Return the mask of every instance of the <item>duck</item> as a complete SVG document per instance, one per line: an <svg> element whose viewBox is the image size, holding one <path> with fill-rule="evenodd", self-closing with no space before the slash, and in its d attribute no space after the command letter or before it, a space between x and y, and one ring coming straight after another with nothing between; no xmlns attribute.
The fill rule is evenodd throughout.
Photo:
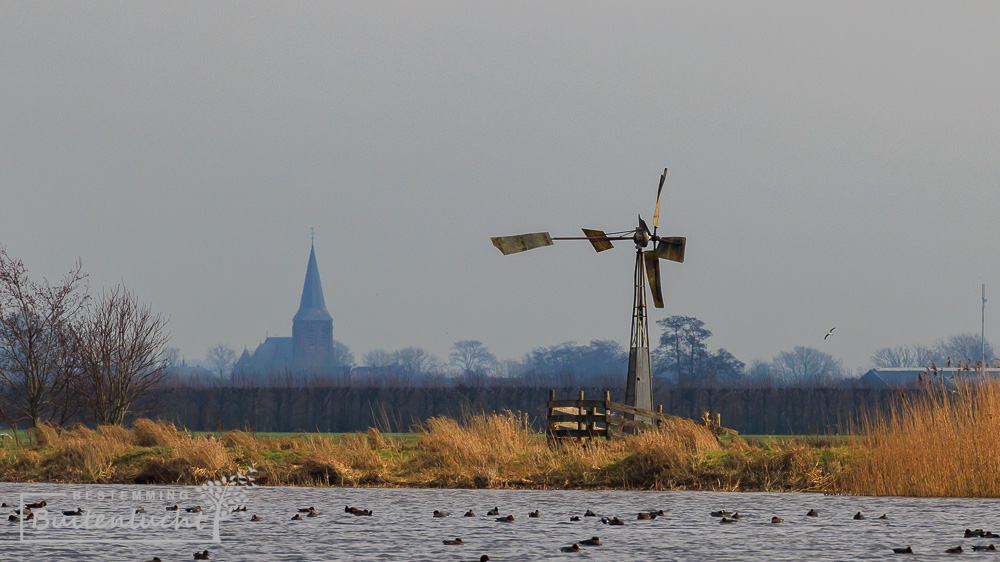
<svg viewBox="0 0 1000 562"><path fill-rule="evenodd" d="M296 513L290 520L297 521L303 520L302 516L300 514Z"/></svg>
<svg viewBox="0 0 1000 562"><path fill-rule="evenodd" d="M319 513L313 510L314 511L309 511L306 516L309 517L318 517Z"/></svg>
<svg viewBox="0 0 1000 562"><path fill-rule="evenodd" d="M998 534L991 532L988 531L983 533L982 538L1000 538L1000 534L999 536Z"/></svg>
<svg viewBox="0 0 1000 562"><path fill-rule="evenodd" d="M24 517L24 521L29 521L35 519L35 516L33 512L28 512Z"/></svg>
<svg viewBox="0 0 1000 562"><path fill-rule="evenodd" d="M498 507L494 507L494 508L488 511L487 515L491 516L495 516L499 515L499 511Z"/></svg>
<svg viewBox="0 0 1000 562"><path fill-rule="evenodd" d="M469 509L464 515L464 517L476 517L476 515L473 510Z"/></svg>
<svg viewBox="0 0 1000 562"><path fill-rule="evenodd" d="M733 524L738 522L738 519L734 518L728 518L724 517L720 519L719 523L722 524Z"/></svg>
<svg viewBox="0 0 1000 562"><path fill-rule="evenodd" d="M18 516L14 514L10 514L8 517L8 521L11 522L19 522L22 520Z"/></svg>
<svg viewBox="0 0 1000 562"><path fill-rule="evenodd" d="M914 552L912 548L913 547L908 546L904 548L894 548L892 549L895 554L913 554Z"/></svg>
<svg viewBox="0 0 1000 562"><path fill-rule="evenodd" d="M853 517L854 520L864 520L865 518L861 512L857 512Z"/></svg>
<svg viewBox="0 0 1000 562"><path fill-rule="evenodd" d="M578 552L582 551L578 543L575 543L570 546L566 546L561 548L561 552L573 553L574 552Z"/></svg>
<svg viewBox="0 0 1000 562"><path fill-rule="evenodd" d="M773 516L771 519L771 523L774 524L776 524L783 523L783 519L780 518L776 516Z"/></svg>
<svg viewBox="0 0 1000 562"><path fill-rule="evenodd" d="M733 512L731 512L724 510L720 510L718 511L714 511L709 514L713 517L729 517L733 515Z"/></svg>
<svg viewBox="0 0 1000 562"><path fill-rule="evenodd" d="M883 514L876 519L884 520L888 520L889 519L886 513Z"/></svg>
<svg viewBox="0 0 1000 562"><path fill-rule="evenodd" d="M602 543L598 536L594 536L589 539L585 539L578 544L589 546L602 546Z"/></svg>
<svg viewBox="0 0 1000 562"><path fill-rule="evenodd" d="M578 516L571 516L569 520L572 522L576 522L581 521L581 518Z"/></svg>
<svg viewBox="0 0 1000 562"><path fill-rule="evenodd" d="M184 508L186 512L191 513L199 513L203 511L202 507L200 505L194 507Z"/></svg>
<svg viewBox="0 0 1000 562"><path fill-rule="evenodd" d="M351 506L345 506L345 512L357 516L372 516L372 510L363 509Z"/></svg>
<svg viewBox="0 0 1000 562"><path fill-rule="evenodd" d="M450 513L445 511L434 510L433 515L433 517L438 518L443 518L447 517L451 514Z"/></svg>
<svg viewBox="0 0 1000 562"><path fill-rule="evenodd" d="M44 500L41 501L36 503L27 504L26 507L29 508L33 509L38 508L44 508L47 504L48 503Z"/></svg>
<svg viewBox="0 0 1000 562"><path fill-rule="evenodd" d="M208 560L209 558L209 551L207 550L202 551L204 552L195 552L194 555L194 559L199 560Z"/></svg>
<svg viewBox="0 0 1000 562"><path fill-rule="evenodd" d="M514 521L514 517L512 514L505 517L500 518L496 518L497 523L498 522L512 522Z"/></svg>
<svg viewBox="0 0 1000 562"><path fill-rule="evenodd" d="M0 508L7 507L14 507L4 502L0 502Z"/></svg>
<svg viewBox="0 0 1000 562"><path fill-rule="evenodd" d="M975 552L994 551L998 550L994 544L990 544L988 545L973 545L972 549Z"/></svg>
<svg viewBox="0 0 1000 562"><path fill-rule="evenodd" d="M742 517L741 516L739 512L735 512L731 517L733 519L738 520Z"/></svg>
<svg viewBox="0 0 1000 562"><path fill-rule="evenodd" d="M815 509L810 509L807 513L806 515L812 517L818 517L819 514L818 513Z"/></svg>
<svg viewBox="0 0 1000 562"><path fill-rule="evenodd" d="M73 511L64 511L62 512L64 516L80 516L84 513L83 512L82 508L78 507L77 510Z"/></svg>
<svg viewBox="0 0 1000 562"><path fill-rule="evenodd" d="M608 525L623 526L625 525L624 521L620 520L617 516L613 516L610 520L606 520Z"/></svg>
<svg viewBox="0 0 1000 562"><path fill-rule="evenodd" d="M661 517L666 516L666 513L661 509L660 509L654 512L652 511L648 512L655 517Z"/></svg>
<svg viewBox="0 0 1000 562"><path fill-rule="evenodd" d="M478 562L487 562L491 559L490 558L488 555L484 554L479 558Z"/></svg>
<svg viewBox="0 0 1000 562"><path fill-rule="evenodd" d="M964 535L965 538L976 538L983 537L984 533L983 529L979 529L973 530L966 528Z"/></svg>
<svg viewBox="0 0 1000 562"><path fill-rule="evenodd" d="M135 513L138 514L142 514L146 513L146 512L143 506L139 508L135 509Z"/></svg>
<svg viewBox="0 0 1000 562"><path fill-rule="evenodd" d="M154 556L153 558L146 562L162 562L162 561L158 556Z"/></svg>
<svg viewBox="0 0 1000 562"><path fill-rule="evenodd" d="M536 509L535 511L529 513L528 516L530 518L540 518L540 514L539 510Z"/></svg>
<svg viewBox="0 0 1000 562"><path fill-rule="evenodd" d="M168 511L177 511L179 510L179 506L177 504L173 504L175 505L164 508Z"/></svg>
<svg viewBox="0 0 1000 562"><path fill-rule="evenodd" d="M465 544L463 540L457 537L453 540L449 540L447 539L443 540L443 544L448 545L453 545L460 546Z"/></svg>
<svg viewBox="0 0 1000 562"><path fill-rule="evenodd" d="M655 516L645 512L639 512L637 515L637 520L651 520L655 518Z"/></svg>
<svg viewBox="0 0 1000 562"><path fill-rule="evenodd" d="M596 517L596 515L592 510L589 509L585 512L584 516L587 517Z"/></svg>
<svg viewBox="0 0 1000 562"><path fill-rule="evenodd" d="M957 546L952 548L946 549L945 553L954 554L959 554L964 553L964 549L963 551L961 544Z"/></svg>
<svg viewBox="0 0 1000 562"><path fill-rule="evenodd" d="M300 513L306 513L310 512L315 511L314 507L311 506L307 508L302 508L298 509L299 514Z"/></svg>
<svg viewBox="0 0 1000 562"><path fill-rule="evenodd" d="M251 517L250 520L250 521L254 522L258 522L262 520L258 515L254 513Z"/></svg>

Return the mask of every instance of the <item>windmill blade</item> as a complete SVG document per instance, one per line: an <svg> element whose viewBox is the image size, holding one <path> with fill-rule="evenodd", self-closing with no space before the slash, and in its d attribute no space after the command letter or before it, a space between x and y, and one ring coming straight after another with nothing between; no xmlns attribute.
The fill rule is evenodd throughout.
<svg viewBox="0 0 1000 562"><path fill-rule="evenodd" d="M660 206L660 197L665 180L667 172L667 168L665 168L660 180L658 189L655 209L653 217L653 221L654 233L658 226L659 210Z"/></svg>
<svg viewBox="0 0 1000 562"><path fill-rule="evenodd" d="M588 229L582 229L582 230L593 246L596 251L599 252L614 248L607 235L604 231Z"/></svg>
<svg viewBox="0 0 1000 562"><path fill-rule="evenodd" d="M655 308L664 308L660 278L659 261L654 251L647 251L642 253L645 267L646 275L652 298Z"/></svg>
<svg viewBox="0 0 1000 562"><path fill-rule="evenodd" d="M644 220L639 215L639 225L642 230L646 233L651 235L651 232L648 227Z"/></svg>
<svg viewBox="0 0 1000 562"><path fill-rule="evenodd" d="M501 251L504 255L508 255L521 252L540 247L553 245L552 239L548 232L542 232L540 233L531 233L511 236L499 237L492 237L491 240L494 246Z"/></svg>
<svg viewBox="0 0 1000 562"><path fill-rule="evenodd" d="M686 237L660 237L654 249L656 257L662 259L683 263L685 251L686 241Z"/></svg>

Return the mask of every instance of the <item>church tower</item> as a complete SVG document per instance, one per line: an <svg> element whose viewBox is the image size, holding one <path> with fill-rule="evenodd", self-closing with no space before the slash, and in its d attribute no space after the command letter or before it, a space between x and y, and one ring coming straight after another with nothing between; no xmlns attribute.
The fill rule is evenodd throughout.
<svg viewBox="0 0 1000 562"><path fill-rule="evenodd" d="M313 244L311 249L299 308L293 319L292 338L293 342L293 370L317 371L327 368L330 363L333 344L332 329L332 318L326 308Z"/></svg>

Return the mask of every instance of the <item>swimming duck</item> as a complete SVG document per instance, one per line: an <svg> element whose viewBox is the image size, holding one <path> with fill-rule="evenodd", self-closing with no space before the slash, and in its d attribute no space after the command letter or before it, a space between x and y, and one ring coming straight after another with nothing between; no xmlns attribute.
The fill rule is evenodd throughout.
<svg viewBox="0 0 1000 562"><path fill-rule="evenodd" d="M179 507L176 503L174 506L164 508L168 511L178 511L179 509Z"/></svg>
<svg viewBox="0 0 1000 562"><path fill-rule="evenodd" d="M201 505L193 507L185 508L185 511L189 513L199 513L203 511Z"/></svg>
<svg viewBox="0 0 1000 562"><path fill-rule="evenodd" d="M443 544L448 545L464 545L464 541L460 538L457 537L453 540L443 540Z"/></svg>
<svg viewBox="0 0 1000 562"><path fill-rule="evenodd" d="M246 505L242 505L244 506L234 508L233 510L234 514L236 512L244 512L248 511L248 509Z"/></svg>
<svg viewBox="0 0 1000 562"><path fill-rule="evenodd" d="M894 548L892 549L895 554L913 554L914 552L912 548L913 547L908 546L904 548Z"/></svg>
<svg viewBox="0 0 1000 562"><path fill-rule="evenodd" d="M738 519L732 518L728 518L724 517L720 519L720 524L733 524L738 522Z"/></svg>
<svg viewBox="0 0 1000 562"><path fill-rule="evenodd" d="M307 517L318 517L318 513L317 512L313 510L308 512Z"/></svg>
<svg viewBox="0 0 1000 562"><path fill-rule="evenodd" d="M865 518L862 514L861 512L857 512L853 517L854 520L864 520Z"/></svg>
<svg viewBox="0 0 1000 562"><path fill-rule="evenodd" d="M508 516L501 518L496 518L497 523L498 522L513 522L514 520L514 516L512 515L508 515Z"/></svg>
<svg viewBox="0 0 1000 562"><path fill-rule="evenodd" d="M48 503L44 500L41 501L36 503L27 504L26 507L29 508L33 509L38 508L44 508L47 504Z"/></svg>
<svg viewBox="0 0 1000 562"><path fill-rule="evenodd" d="M737 520L738 520L742 517L741 516L739 512L735 512L732 516L731 518Z"/></svg>
<svg viewBox="0 0 1000 562"><path fill-rule="evenodd" d="M302 516L300 514L296 513L291 519L291 520L296 521L303 520Z"/></svg>
<svg viewBox="0 0 1000 562"><path fill-rule="evenodd" d="M311 506L307 508L302 508L298 509L299 514L300 513L306 513L310 512L315 511L314 507Z"/></svg>
<svg viewBox="0 0 1000 562"><path fill-rule="evenodd" d="M614 516L609 520L607 522L608 525L623 526L625 525L624 521L620 520L617 516Z"/></svg>
<svg viewBox="0 0 1000 562"><path fill-rule="evenodd" d="M643 512L639 512L637 515L637 520L650 520L654 518L656 516L654 516L649 513Z"/></svg>
<svg viewBox="0 0 1000 562"><path fill-rule="evenodd" d="M987 531L982 534L982 538L1000 538L1000 535L990 532Z"/></svg>
<svg viewBox="0 0 1000 562"><path fill-rule="evenodd" d="M36 517L35 516L33 512L28 512L24 518L25 521L29 521L34 519Z"/></svg>
<svg viewBox="0 0 1000 562"><path fill-rule="evenodd" d="M79 508L78 509L74 511L63 511L63 515L66 516L81 516L83 513L82 508L77 507Z"/></svg>
<svg viewBox="0 0 1000 562"><path fill-rule="evenodd" d="M877 518L877 519L886 520L888 519L887 514L882 514L882 515Z"/></svg>
<svg viewBox="0 0 1000 562"><path fill-rule="evenodd" d="M141 508L137 508L135 511L136 514L142 514L146 513L144 507L139 507Z"/></svg>
<svg viewBox="0 0 1000 562"><path fill-rule="evenodd" d="M587 517L596 517L596 515L592 510L589 509L585 512L584 516Z"/></svg>
<svg viewBox="0 0 1000 562"><path fill-rule="evenodd" d="M13 507L4 502L0 502L0 508L5 507Z"/></svg>
<svg viewBox="0 0 1000 562"><path fill-rule="evenodd" d="M733 515L733 512L731 512L724 510L720 510L718 511L714 511L709 514L713 517L728 517Z"/></svg>
<svg viewBox="0 0 1000 562"><path fill-rule="evenodd" d="M966 528L964 535L965 538L976 538L983 537L984 533L983 529L979 529L973 530Z"/></svg>
<svg viewBox="0 0 1000 562"><path fill-rule="evenodd" d="M589 546L600 546L603 544L597 535L588 539L579 542L579 544Z"/></svg>
<svg viewBox="0 0 1000 562"><path fill-rule="evenodd" d="M569 520L572 522L576 522L581 521L581 520L579 516L571 516Z"/></svg>
<svg viewBox="0 0 1000 562"><path fill-rule="evenodd" d="M14 514L10 514L8 518L9 523L10 522L20 522L21 520L18 516Z"/></svg>
<svg viewBox="0 0 1000 562"><path fill-rule="evenodd" d="M961 545L955 546L957 547L947 549L945 552L951 554L959 554L964 553L964 552Z"/></svg>
<svg viewBox="0 0 1000 562"><path fill-rule="evenodd" d="M209 551L205 550L202 552L195 552L194 555L194 559L199 560L208 560L209 558Z"/></svg>
<svg viewBox="0 0 1000 562"><path fill-rule="evenodd" d="M997 549L994 544L987 545L974 545L972 548L974 552L991 551L996 551Z"/></svg>
<svg viewBox="0 0 1000 562"><path fill-rule="evenodd" d="M371 516L373 511L350 506L345 506L345 512L357 516Z"/></svg>
<svg viewBox="0 0 1000 562"><path fill-rule="evenodd" d="M257 522L262 520L257 514L253 514L250 519L250 521Z"/></svg>
<svg viewBox="0 0 1000 562"><path fill-rule="evenodd" d="M498 507L494 507L494 508L488 511L487 515L491 516L495 516L499 515L499 511Z"/></svg>
<svg viewBox="0 0 1000 562"><path fill-rule="evenodd" d="M564 547L561 548L561 552L565 552L569 553L576 552L580 552L580 547L578 543L574 543L573 545Z"/></svg>
<svg viewBox="0 0 1000 562"><path fill-rule="evenodd" d="M464 517L475 517L476 515L473 510L469 509L464 515Z"/></svg>
<svg viewBox="0 0 1000 562"><path fill-rule="evenodd" d="M809 516L814 517L818 517L818 512L814 509L810 509L807 513L806 515Z"/></svg>
<svg viewBox="0 0 1000 562"><path fill-rule="evenodd" d="M771 523L774 524L778 524L783 522L784 521L780 518L776 516L773 516L771 519Z"/></svg>
<svg viewBox="0 0 1000 562"><path fill-rule="evenodd" d="M540 518L540 514L539 510L536 509L535 511L529 513L528 516L530 518Z"/></svg>
<svg viewBox="0 0 1000 562"><path fill-rule="evenodd" d="M660 516L658 517L666 516L666 513L661 509L658 510L654 512L652 511L649 513L654 516Z"/></svg>
<svg viewBox="0 0 1000 562"><path fill-rule="evenodd" d="M449 512L434 510L433 515L433 517L438 518L444 518L449 516L450 514Z"/></svg>

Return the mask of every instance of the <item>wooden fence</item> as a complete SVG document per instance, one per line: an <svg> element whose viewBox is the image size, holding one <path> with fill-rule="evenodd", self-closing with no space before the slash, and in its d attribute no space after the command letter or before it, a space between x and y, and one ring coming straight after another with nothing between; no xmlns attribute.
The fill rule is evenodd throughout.
<svg viewBox="0 0 1000 562"><path fill-rule="evenodd" d="M658 404L656 412L611 401L609 391L605 391L603 400L586 400L584 391L580 391L578 400L555 400L555 389L549 391L547 410L547 435L550 440L565 438L599 438L614 439L660 427L678 421L691 422L708 427L717 436L738 434L735 430L722 427L720 414L703 413L701 422L677 416L663 414L663 406Z"/></svg>

